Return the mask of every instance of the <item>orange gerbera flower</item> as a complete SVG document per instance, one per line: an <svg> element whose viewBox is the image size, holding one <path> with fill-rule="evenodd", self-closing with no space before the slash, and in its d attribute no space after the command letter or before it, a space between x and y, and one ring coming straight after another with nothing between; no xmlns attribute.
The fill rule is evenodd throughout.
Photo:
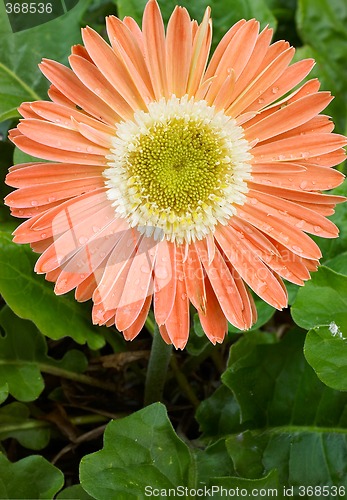
<svg viewBox="0 0 347 500"><path fill-rule="evenodd" d="M287 305L287 293L281 278L301 285L317 267L321 252L308 233L333 239L339 233L335 225L325 218L343 198L319 192L340 185L344 175L331 168L344 160L345 137L332 133L333 125L327 116L319 114L332 99L328 92L319 92L319 82L315 79L308 81L292 93L287 94L308 75L315 61L309 59L290 65L295 50L286 42L279 41L271 45L272 29L266 28L259 34L259 22L241 20L227 32L209 61L212 29L208 7L200 25L191 20L186 9L176 6L165 31L160 11L155 0L150 0L145 8L142 31L132 18L118 19L112 16L106 20L111 47L89 26L83 30L84 46L74 46L69 60L72 70L51 60L42 60L41 71L52 83L49 93L52 102L23 103L19 109L24 119L10 134L11 139L22 151L52 162L22 164L11 168L6 182L18 189L5 198L15 217L30 218L15 231L14 242L31 244L34 251L42 253L36 265L36 272L45 273L48 280L56 282L55 290L58 295L76 288L76 300L94 299L93 321L98 324L115 325L127 339L133 339L143 327L153 298L154 314L164 340L180 348L185 347L189 332L189 302L197 309L204 331L213 343L222 341L227 330L227 320L240 329L248 329L256 319L254 302L246 285L272 306L281 309Z"/></svg>

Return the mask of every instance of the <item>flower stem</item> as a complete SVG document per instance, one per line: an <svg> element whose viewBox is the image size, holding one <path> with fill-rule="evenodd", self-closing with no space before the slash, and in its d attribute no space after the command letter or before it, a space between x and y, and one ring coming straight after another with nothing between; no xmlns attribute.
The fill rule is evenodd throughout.
<svg viewBox="0 0 347 500"><path fill-rule="evenodd" d="M109 392L116 392L116 385L111 382L104 380L100 380L90 376L80 373L74 372L58 367L43 363L38 363L38 366L42 372L46 373L78 382L84 384L99 388Z"/></svg>
<svg viewBox="0 0 347 500"><path fill-rule="evenodd" d="M160 334L158 326L155 324L152 346L148 366L145 386L144 405L146 406L155 402L162 400L163 391L165 383L167 370L169 364L172 351L172 346L165 343Z"/></svg>
<svg viewBox="0 0 347 500"><path fill-rule="evenodd" d="M199 406L200 402L192 388L189 383L187 378L182 371L178 365L176 358L172 357L170 364L178 384L182 390L185 395L189 400L192 404L195 409Z"/></svg>

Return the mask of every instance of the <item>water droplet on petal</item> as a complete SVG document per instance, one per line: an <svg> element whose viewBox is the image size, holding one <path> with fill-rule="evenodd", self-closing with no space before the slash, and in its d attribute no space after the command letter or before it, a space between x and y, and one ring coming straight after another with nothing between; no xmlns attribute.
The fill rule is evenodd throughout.
<svg viewBox="0 0 347 500"><path fill-rule="evenodd" d="M294 252L297 253L303 253L303 249L300 247L296 245L294 245L291 247Z"/></svg>
<svg viewBox="0 0 347 500"><path fill-rule="evenodd" d="M156 266L155 270L155 274L157 278L162 279L166 279L168 277L168 273L166 268L163 266Z"/></svg>
<svg viewBox="0 0 347 500"><path fill-rule="evenodd" d="M181 297L183 301L184 300L187 298L187 294L186 293L182 293Z"/></svg>
<svg viewBox="0 0 347 500"><path fill-rule="evenodd" d="M275 86L275 87L272 88L272 93L274 94L278 93L279 89L279 88Z"/></svg>
<svg viewBox="0 0 347 500"><path fill-rule="evenodd" d="M34 200L31 201L31 206L35 206L34 207L38 206L38 201Z"/></svg>
<svg viewBox="0 0 347 500"><path fill-rule="evenodd" d="M266 282L262 282L258 285L257 292L259 294L261 294L265 292L268 287L267 283Z"/></svg>
<svg viewBox="0 0 347 500"><path fill-rule="evenodd" d="M92 226L92 229L94 233L96 233L101 229L97 226Z"/></svg>
<svg viewBox="0 0 347 500"><path fill-rule="evenodd" d="M136 279L134 283L135 286L138 286L140 282L140 279Z"/></svg>
<svg viewBox="0 0 347 500"><path fill-rule="evenodd" d="M99 258L103 258L107 255L106 254L105 252L100 252L99 256L101 257Z"/></svg>
<svg viewBox="0 0 347 500"><path fill-rule="evenodd" d="M147 265L142 265L140 269L141 271L142 272L146 274L148 274L151 270L149 266Z"/></svg>
<svg viewBox="0 0 347 500"><path fill-rule="evenodd" d="M294 225L298 228L302 228L304 226L305 222L304 220L301 220Z"/></svg>
<svg viewBox="0 0 347 500"><path fill-rule="evenodd" d="M251 200L251 204L254 205L256 205L258 202L258 200L254 198L249 199Z"/></svg>
<svg viewBox="0 0 347 500"><path fill-rule="evenodd" d="M92 146L87 146L86 151L90 153L92 153L94 149Z"/></svg>
<svg viewBox="0 0 347 500"><path fill-rule="evenodd" d="M88 242L88 238L84 236L80 236L78 240L81 245L83 245Z"/></svg>
<svg viewBox="0 0 347 500"><path fill-rule="evenodd" d="M308 183L307 181L302 181L300 184L300 188L303 190L307 187Z"/></svg>
<svg viewBox="0 0 347 500"><path fill-rule="evenodd" d="M258 101L259 105L260 104L264 103L264 99L263 98L259 98Z"/></svg>
<svg viewBox="0 0 347 500"><path fill-rule="evenodd" d="M318 233L322 231L322 228L319 226L314 226L314 230L317 234Z"/></svg>
<svg viewBox="0 0 347 500"><path fill-rule="evenodd" d="M41 233L40 237L43 239L45 239L47 237L46 233Z"/></svg>
<svg viewBox="0 0 347 500"><path fill-rule="evenodd" d="M58 285L56 285L59 290L61 290L66 286L67 282L67 280L65 279L63 279L56 284Z"/></svg>
<svg viewBox="0 0 347 500"><path fill-rule="evenodd" d="M52 196L48 198L48 202L52 203L56 201L56 198Z"/></svg>

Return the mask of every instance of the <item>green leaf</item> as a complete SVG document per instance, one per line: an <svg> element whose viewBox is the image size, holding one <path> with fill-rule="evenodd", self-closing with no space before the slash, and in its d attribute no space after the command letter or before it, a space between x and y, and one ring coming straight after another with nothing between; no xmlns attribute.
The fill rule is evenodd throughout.
<svg viewBox="0 0 347 500"><path fill-rule="evenodd" d="M195 456L197 468L198 482L199 486L206 484L210 484L210 478L229 476L236 473L235 472L232 461L226 449L225 439L221 439L202 450L195 450Z"/></svg>
<svg viewBox="0 0 347 500"><path fill-rule="evenodd" d="M289 427L281 429L260 432L252 431L249 439L245 440L243 434L237 438L234 436L229 439L227 443L237 469L240 473L248 471L246 464L249 459L250 446L257 449L259 463L258 474L260 470L270 471L276 468L279 474L279 482L282 489L285 485L294 488L294 498L298 498L299 487L316 486L329 486L332 493L332 486L346 490L347 484L347 469L345 457L347 450L346 433L338 434L333 430L324 432L311 430L297 429ZM324 497L332 500L336 498L345 498L344 494L340 496L332 494ZM324 498L319 495L313 498Z"/></svg>
<svg viewBox="0 0 347 500"><path fill-rule="evenodd" d="M295 302L291 310L292 316L296 324L303 328L309 329L321 325L328 325L334 321L338 325L345 319L347 312L347 277L337 273L327 267L321 266L317 272L312 274L312 279L308 282L299 291Z"/></svg>
<svg viewBox="0 0 347 500"><path fill-rule="evenodd" d="M94 497L90 496L81 486L82 485L75 485L68 487L63 490L56 496L57 500L93 500Z"/></svg>
<svg viewBox="0 0 347 500"><path fill-rule="evenodd" d="M32 456L24 458L14 463L9 462L5 456L0 453L0 498L5 499L21 499L25 500L36 499L53 499L53 496L62 488L64 481L64 477L62 472L48 462L47 460L40 456Z"/></svg>
<svg viewBox="0 0 347 500"><path fill-rule="evenodd" d="M254 497L255 490L260 497L265 493L267 493L267 498L282 498L282 494L278 487L278 476L277 471L273 470L267 475L259 479L248 479L237 477L219 477L211 478L209 484L220 488L221 492L223 487L226 490L231 491L230 496ZM220 494L220 498L226 495Z"/></svg>
<svg viewBox="0 0 347 500"><path fill-rule="evenodd" d="M70 371L79 373L84 371L87 366L87 361L84 355L80 351L74 350L69 350L62 360L55 360L47 355L47 346L43 335L37 330L32 322L23 320L17 317L8 307L4 307L0 313L0 324L6 334L4 337L0 337L0 379L4 381L8 384L9 392L17 399L21 401L33 401L38 397L44 388L44 382L40 373L42 371L64 375L65 371Z"/></svg>
<svg viewBox="0 0 347 500"><path fill-rule="evenodd" d="M337 325L334 321L330 325L317 327L309 331L306 337L304 351L306 359L315 371L320 380L330 387L342 391L347 391L347 316Z"/></svg>
<svg viewBox="0 0 347 500"><path fill-rule="evenodd" d="M333 111L333 115L340 131L344 133L346 125L347 105L347 89L346 85L347 77L347 68L345 58L347 47L347 33L345 28L347 21L347 8L345 0L299 0L297 15L297 27L302 40L311 48L312 54L317 61L317 72L323 84L323 89L327 90L331 90L336 97L335 101L330 107Z"/></svg>
<svg viewBox="0 0 347 500"><path fill-rule="evenodd" d="M188 447L177 437L167 416L165 407L159 403L155 403L123 419L111 422L105 430L104 447L101 451L84 457L81 462L80 469L80 479L82 487L91 495L98 500L130 500L145 497L145 486L150 485L156 488L171 488L181 485L189 486L194 479L192 475L192 458Z"/></svg>
<svg viewBox="0 0 347 500"><path fill-rule="evenodd" d="M0 44L1 48L0 59L0 121L18 116L16 109L23 101L33 101L45 96L47 87L47 82L40 72L37 67L43 57L60 61L65 63L72 45L80 42L79 20L89 2L85 0L78 3L76 7L66 14L50 22L15 34L9 31L7 15L0 16Z"/></svg>
<svg viewBox="0 0 347 500"><path fill-rule="evenodd" d="M45 281L43 277L34 274L33 269L37 258L28 246L14 244L5 226L1 225L0 230L0 266L2 270L0 276L0 292L10 307L19 317L33 321L40 331L52 339L59 339L68 335L79 343L87 342L93 350L102 347L105 342L101 334L103 329L92 327L88 304L80 304L75 301L72 294L59 297L55 295L51 284Z"/></svg>
<svg viewBox="0 0 347 500"><path fill-rule="evenodd" d="M217 439L230 433L243 430L243 428L240 424L240 409L238 404L230 389L223 385L216 390L210 397L201 402L196 413L196 419L198 422L203 433L203 438L209 439L213 438Z"/></svg>
<svg viewBox="0 0 347 500"><path fill-rule="evenodd" d="M19 116L17 109L21 102L31 100L38 100L39 96L21 79L7 66L0 62L0 122L10 118L14 118Z"/></svg>
<svg viewBox="0 0 347 500"><path fill-rule="evenodd" d="M7 398L9 393L8 384L6 383L0 387L0 404L4 402Z"/></svg>
<svg viewBox="0 0 347 500"><path fill-rule="evenodd" d="M347 252L344 252L340 254L329 260L325 261L324 265L335 271L340 274L347 275Z"/></svg>
<svg viewBox="0 0 347 500"><path fill-rule="evenodd" d="M21 403L15 402L0 408L0 441L9 438L9 437L17 439L22 446L35 450L39 450L47 446L50 438L50 430L48 422L36 420L30 418L30 412L27 406Z"/></svg>
<svg viewBox="0 0 347 500"><path fill-rule="evenodd" d="M293 486L298 496L298 485L334 485L347 487L347 463L345 459L347 452L347 394L335 391L325 386L318 378L303 356L303 346L304 336L301 331L292 330L280 342L275 335L251 333L247 334L231 348L229 365L221 380L232 390L240 406L242 421L247 422L248 430L240 433L237 429L226 439L226 445L237 475L243 478L258 479L274 469L278 471L280 487Z"/></svg>

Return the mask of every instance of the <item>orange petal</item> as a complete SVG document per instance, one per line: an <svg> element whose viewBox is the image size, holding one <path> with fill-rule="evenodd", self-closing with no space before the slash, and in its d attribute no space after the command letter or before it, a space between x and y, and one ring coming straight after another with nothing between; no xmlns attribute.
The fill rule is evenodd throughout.
<svg viewBox="0 0 347 500"><path fill-rule="evenodd" d="M268 185L277 186L285 188L294 188L300 190L315 191L319 191L339 186L344 180L344 176L341 172L329 168L307 165L306 169L301 172L283 172L279 171L266 174L267 173L261 172L259 173L252 171L253 184L262 185ZM256 189L262 190L259 185Z"/></svg>
<svg viewBox="0 0 347 500"><path fill-rule="evenodd" d="M51 60L43 59L42 63L39 66L42 72L54 85L61 93L84 110L96 118L101 120L113 126L118 120L120 116L109 106L83 85L83 84L71 70L61 64Z"/></svg>
<svg viewBox="0 0 347 500"><path fill-rule="evenodd" d="M68 163L74 163L88 165L102 165L106 166L107 162L106 158L104 156L70 151L66 151L61 149L55 148L41 144L22 135L16 136L18 137L11 138L12 142L21 150L30 155L47 160Z"/></svg>
<svg viewBox="0 0 347 500"><path fill-rule="evenodd" d="M78 223L72 225L70 229L60 236L55 238L54 245L52 245L41 255L36 264L35 271L40 274L48 272L59 267L63 267L78 251L84 245L95 235L94 226L103 227L114 217L113 207L109 205L98 210L95 210L92 217L87 219L82 220Z"/></svg>
<svg viewBox="0 0 347 500"><path fill-rule="evenodd" d="M206 308L204 312L198 309L199 318L203 329L208 338L214 345L223 341L228 329L228 326L226 318L220 306L217 298L208 279L205 279L204 287L206 290Z"/></svg>
<svg viewBox="0 0 347 500"><path fill-rule="evenodd" d="M99 229L95 225L93 230L94 234L87 243L81 246L69 261L61 266L62 271L56 284L55 292L58 294L63 294L75 288L86 279L86 277L94 273L111 252L116 245L122 234L129 227L124 219L116 219L109 224ZM93 225L93 216L89 220Z"/></svg>
<svg viewBox="0 0 347 500"><path fill-rule="evenodd" d="M269 269L256 254L252 252L251 246L247 245L247 238L240 239L237 232L229 226L228 228L221 226L215 231L215 237L232 265L237 271L245 282L265 301L277 309L281 309L287 305L286 297L278 283Z"/></svg>
<svg viewBox="0 0 347 500"><path fill-rule="evenodd" d="M102 132L111 136L115 134L116 127L111 127L98 120L91 117L84 113L66 106L47 101L37 101L30 104L31 109L41 117L49 121L74 130L75 128L72 119L75 119L77 122L82 123L99 130Z"/></svg>
<svg viewBox="0 0 347 500"><path fill-rule="evenodd" d="M260 142L299 126L305 123L317 115L321 111L331 102L332 98L328 92L322 92L320 93L312 94L304 97L273 113L249 128L245 127L245 137L250 142L256 139Z"/></svg>
<svg viewBox="0 0 347 500"><path fill-rule="evenodd" d="M127 340L132 340L139 334L143 327L147 318L152 298L150 294L146 299L140 312L136 319L131 326L123 331L124 338Z"/></svg>
<svg viewBox="0 0 347 500"><path fill-rule="evenodd" d="M24 135L30 139L44 145L63 150L76 152L87 153L94 155L106 156L110 151L106 148L102 147L86 139L79 133L62 127L53 123L35 119L24 119L18 126L18 130Z"/></svg>
<svg viewBox="0 0 347 500"><path fill-rule="evenodd" d="M262 62L269 47L273 33L272 29L266 27L259 35L251 55L245 67L236 82L235 87L230 97L230 104L234 101L236 97L240 94L256 75L259 68Z"/></svg>
<svg viewBox="0 0 347 500"><path fill-rule="evenodd" d="M204 80L205 81L210 78L216 74L216 70L224 53L231 42L233 38L236 34L246 22L244 19L242 19L232 26L228 31L223 37L217 46L212 56L205 73Z"/></svg>
<svg viewBox="0 0 347 500"><path fill-rule="evenodd" d="M133 116L133 109L123 97L96 66L85 59L75 55L69 56L69 63L81 82L99 99L100 99L110 107L118 118L114 123L121 118L127 120Z"/></svg>
<svg viewBox="0 0 347 500"><path fill-rule="evenodd" d="M278 141L275 140L266 144L257 146L252 149L255 163L263 163L269 161L295 161L317 156L334 151L347 144L347 140L343 135L328 133L322 134L310 134L302 136L292 137Z"/></svg>
<svg viewBox="0 0 347 500"><path fill-rule="evenodd" d="M115 321L118 329L122 331L130 327L134 322L140 313L148 296L153 294L153 279L152 274L159 244L151 238L146 237L141 239L129 270L126 283L122 295L120 302L117 309Z"/></svg>
<svg viewBox="0 0 347 500"><path fill-rule="evenodd" d="M98 33L89 27L82 29L82 37L86 48L90 56L102 74L123 98L124 98L131 108L135 110L139 108L146 110L146 106L140 93L127 69L109 45L103 39Z"/></svg>
<svg viewBox="0 0 347 500"><path fill-rule="evenodd" d="M95 177L101 177L103 170L103 168L99 166L88 166L72 164L56 163L33 163L19 169L10 170L10 171L6 178L6 184L15 187L26 187L41 184L49 184L55 182L70 181L77 179Z"/></svg>
<svg viewBox="0 0 347 500"><path fill-rule="evenodd" d="M235 73L236 80L239 77L246 65L253 51L258 36L259 28L259 24L254 18L241 26L226 49L219 62L218 66L215 71L216 74L224 72L230 68L232 68Z"/></svg>
<svg viewBox="0 0 347 500"><path fill-rule="evenodd" d="M193 43L192 56L187 89L188 96L193 96L200 86L207 63L211 45L212 35L212 30L210 18L210 8L207 6L203 20L197 31Z"/></svg>
<svg viewBox="0 0 347 500"><path fill-rule="evenodd" d="M280 216L278 217L270 215L262 210L256 205L246 203L245 205L238 209L237 213L240 218L244 219L259 229L263 232L282 244L296 254L306 258L318 259L322 256L318 246L314 242L313 240L300 230L285 222Z"/></svg>
<svg viewBox="0 0 347 500"><path fill-rule="evenodd" d="M206 243L204 240L195 243L198 254L205 269L214 291L219 301L222 310L227 319L234 325L241 329L245 328L245 324L242 315L243 304L233 277L227 266L218 249L216 249L215 256L210 265L208 261L208 255Z"/></svg>
<svg viewBox="0 0 347 500"><path fill-rule="evenodd" d="M166 59L165 36L164 26L159 6L155 0L149 0L145 8L143 16L142 26L144 41L145 60L149 71L156 99L158 100L162 97L168 97L168 88L166 70Z"/></svg>
<svg viewBox="0 0 347 500"><path fill-rule="evenodd" d="M176 249L176 271L177 275L176 284L175 300L171 311L165 323L165 326L169 337L176 349L183 349L188 341L190 323L189 322L189 302L187 294L182 261L183 257L181 250L178 246Z"/></svg>
<svg viewBox="0 0 347 500"><path fill-rule="evenodd" d="M286 68L283 72L269 87L265 87L266 90L260 94L258 98L253 101L245 111L257 111L276 101L275 106L279 98L292 89L306 77L312 69L314 65L314 59L307 59L293 64ZM297 91L293 93L296 94Z"/></svg>
<svg viewBox="0 0 347 500"><path fill-rule="evenodd" d="M159 326L163 325L166 321L173 307L176 290L176 251L175 244L164 240L159 245L154 271L154 298L153 302L154 306L154 313L156 321Z"/></svg>
<svg viewBox="0 0 347 500"><path fill-rule="evenodd" d="M138 44L137 40L127 26L114 16L109 16L106 20L106 25L107 31L112 47L119 58L122 59L124 65L126 66L140 92L146 103L151 102L154 98L154 93L147 67L144 60L143 53Z"/></svg>
<svg viewBox="0 0 347 500"><path fill-rule="evenodd" d="M294 54L294 48L288 48L270 63L245 89L235 100L225 112L232 117L236 117L247 109L250 104L266 89L270 87L275 82L288 66ZM262 102L258 103L262 105Z"/></svg>
<svg viewBox="0 0 347 500"><path fill-rule="evenodd" d="M144 44L142 31L136 22L132 17L126 16L123 20L124 25L129 29L136 40L139 47L142 53L144 53Z"/></svg>
<svg viewBox="0 0 347 500"><path fill-rule="evenodd" d="M186 283L188 297L191 302L198 311L202 312L206 312L206 293L204 283L205 283L204 276L204 271L194 245L189 245L188 256L184 263L184 271Z"/></svg>
<svg viewBox="0 0 347 500"><path fill-rule="evenodd" d="M176 7L168 22L166 42L168 87L169 93L174 93L178 98L186 94L192 51L192 36L190 24L190 18L187 10L181 7Z"/></svg>

